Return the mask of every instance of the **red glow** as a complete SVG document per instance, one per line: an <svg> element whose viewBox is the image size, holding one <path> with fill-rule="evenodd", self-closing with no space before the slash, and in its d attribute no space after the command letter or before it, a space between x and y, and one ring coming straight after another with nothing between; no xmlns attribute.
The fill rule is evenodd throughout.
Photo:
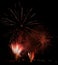
<svg viewBox="0 0 58 65"><path fill-rule="evenodd" d="M28 56L29 58L31 63L34 59L34 52L30 52L29 54L28 52Z"/></svg>
<svg viewBox="0 0 58 65"><path fill-rule="evenodd" d="M20 35L18 36L18 38L16 39L16 42L14 41L14 43L11 43L11 48L13 53L15 54L15 58L18 59L19 57L22 57L21 53L22 53L22 51L24 51L23 54L25 54L26 51L28 53L28 57L29 57L31 63L34 60L34 57L35 57L36 53L39 53L40 52L40 49L43 52L45 48L46 48L49 43L48 43L50 40L49 40L47 33L41 33L40 34L38 33L36 34L36 33L32 33L27 35L27 36L24 37L24 36ZM21 33L22 34L22 33ZM34 38L34 39L33 38ZM27 51L28 51L28 52ZM38 52L39 51L39 52Z"/></svg>
<svg viewBox="0 0 58 65"><path fill-rule="evenodd" d="M38 41L40 41L42 45L41 48L43 48L47 47L49 41L50 41L45 33L42 33L40 37L40 40Z"/></svg>

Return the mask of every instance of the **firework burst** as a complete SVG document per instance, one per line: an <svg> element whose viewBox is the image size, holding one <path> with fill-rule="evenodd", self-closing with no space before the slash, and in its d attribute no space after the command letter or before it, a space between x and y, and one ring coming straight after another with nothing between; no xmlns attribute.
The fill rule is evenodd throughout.
<svg viewBox="0 0 58 65"><path fill-rule="evenodd" d="M30 62L32 62L36 54L36 52L37 54L39 50L42 50L46 48L49 43L50 39L49 38L48 32L46 32L42 25L39 24L39 21L33 19L36 19L34 18L36 14L37 13L33 13L33 9L31 7L28 11L27 13L23 8L22 6L21 8L21 4L17 4L19 5L19 10L15 4L15 8L8 8L8 13L5 13L4 16L6 17L1 18L0 22L1 22L8 26L12 27L12 31L10 31L12 34L10 38L10 47L12 51L16 56L16 60L18 57L18 56L22 56L19 54L23 51L26 51L28 54L28 56L30 60Z"/></svg>

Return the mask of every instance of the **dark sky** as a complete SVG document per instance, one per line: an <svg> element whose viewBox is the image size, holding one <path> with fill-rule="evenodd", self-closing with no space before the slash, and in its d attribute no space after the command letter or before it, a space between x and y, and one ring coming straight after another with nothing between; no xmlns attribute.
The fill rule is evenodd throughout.
<svg viewBox="0 0 58 65"><path fill-rule="evenodd" d="M56 13L57 15L56 11L55 6L54 4L56 3L48 0L49 1L45 0L47 1L42 0L44 1L40 0L20 0L20 1L23 5L23 6L27 8L32 8L30 7L34 8L38 15L40 22L41 23L48 28L48 30L51 34L53 36L52 43L51 41L52 46L53 47L49 48L47 52L46 51L44 56L48 59L51 58L49 59L57 60L57 55L58 57L57 53L58 51L57 50L57 46L58 40L57 42L58 37L58 33L57 28L58 30L58 25L56 19ZM1 56L0 61L2 58L2 60L6 58L6 56L7 58L9 53L8 50L9 52L7 45L7 44L9 40L6 36L6 38L4 37L3 36L4 33L8 33L7 32L8 29L2 25L1 24L0 22L0 52L1 50L0 55L1 53L0 58ZM11 5L15 3L15 2L19 0L0 0L0 13L6 9ZM5 43L6 43L6 44L5 45Z"/></svg>

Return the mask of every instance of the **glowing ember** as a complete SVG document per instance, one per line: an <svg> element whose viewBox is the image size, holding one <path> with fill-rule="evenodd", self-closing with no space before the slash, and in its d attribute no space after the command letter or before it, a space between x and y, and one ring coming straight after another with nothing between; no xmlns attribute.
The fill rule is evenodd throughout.
<svg viewBox="0 0 58 65"><path fill-rule="evenodd" d="M34 52L30 52L30 54L28 51L28 56L30 60L31 63L34 59Z"/></svg>
<svg viewBox="0 0 58 65"><path fill-rule="evenodd" d="M22 52L23 48L24 47L20 44L16 43L17 44L11 44L11 48L13 53L15 54L16 58L16 59L21 56L20 53Z"/></svg>
<svg viewBox="0 0 58 65"><path fill-rule="evenodd" d="M43 34L40 39L41 43L43 44L48 42L48 39L45 38L47 38L46 35Z"/></svg>
<svg viewBox="0 0 58 65"><path fill-rule="evenodd" d="M40 41L42 45L41 46L42 50L47 47L48 44L47 43L51 40L49 39L48 39L47 35L43 33L42 33L40 37L40 40L38 41Z"/></svg>

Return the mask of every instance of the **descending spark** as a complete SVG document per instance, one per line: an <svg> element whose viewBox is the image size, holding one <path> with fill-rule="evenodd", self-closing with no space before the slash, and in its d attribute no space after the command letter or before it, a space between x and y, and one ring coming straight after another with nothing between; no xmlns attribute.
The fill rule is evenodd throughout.
<svg viewBox="0 0 58 65"><path fill-rule="evenodd" d="M28 56L30 60L31 63L34 59L34 52L28 52Z"/></svg>

